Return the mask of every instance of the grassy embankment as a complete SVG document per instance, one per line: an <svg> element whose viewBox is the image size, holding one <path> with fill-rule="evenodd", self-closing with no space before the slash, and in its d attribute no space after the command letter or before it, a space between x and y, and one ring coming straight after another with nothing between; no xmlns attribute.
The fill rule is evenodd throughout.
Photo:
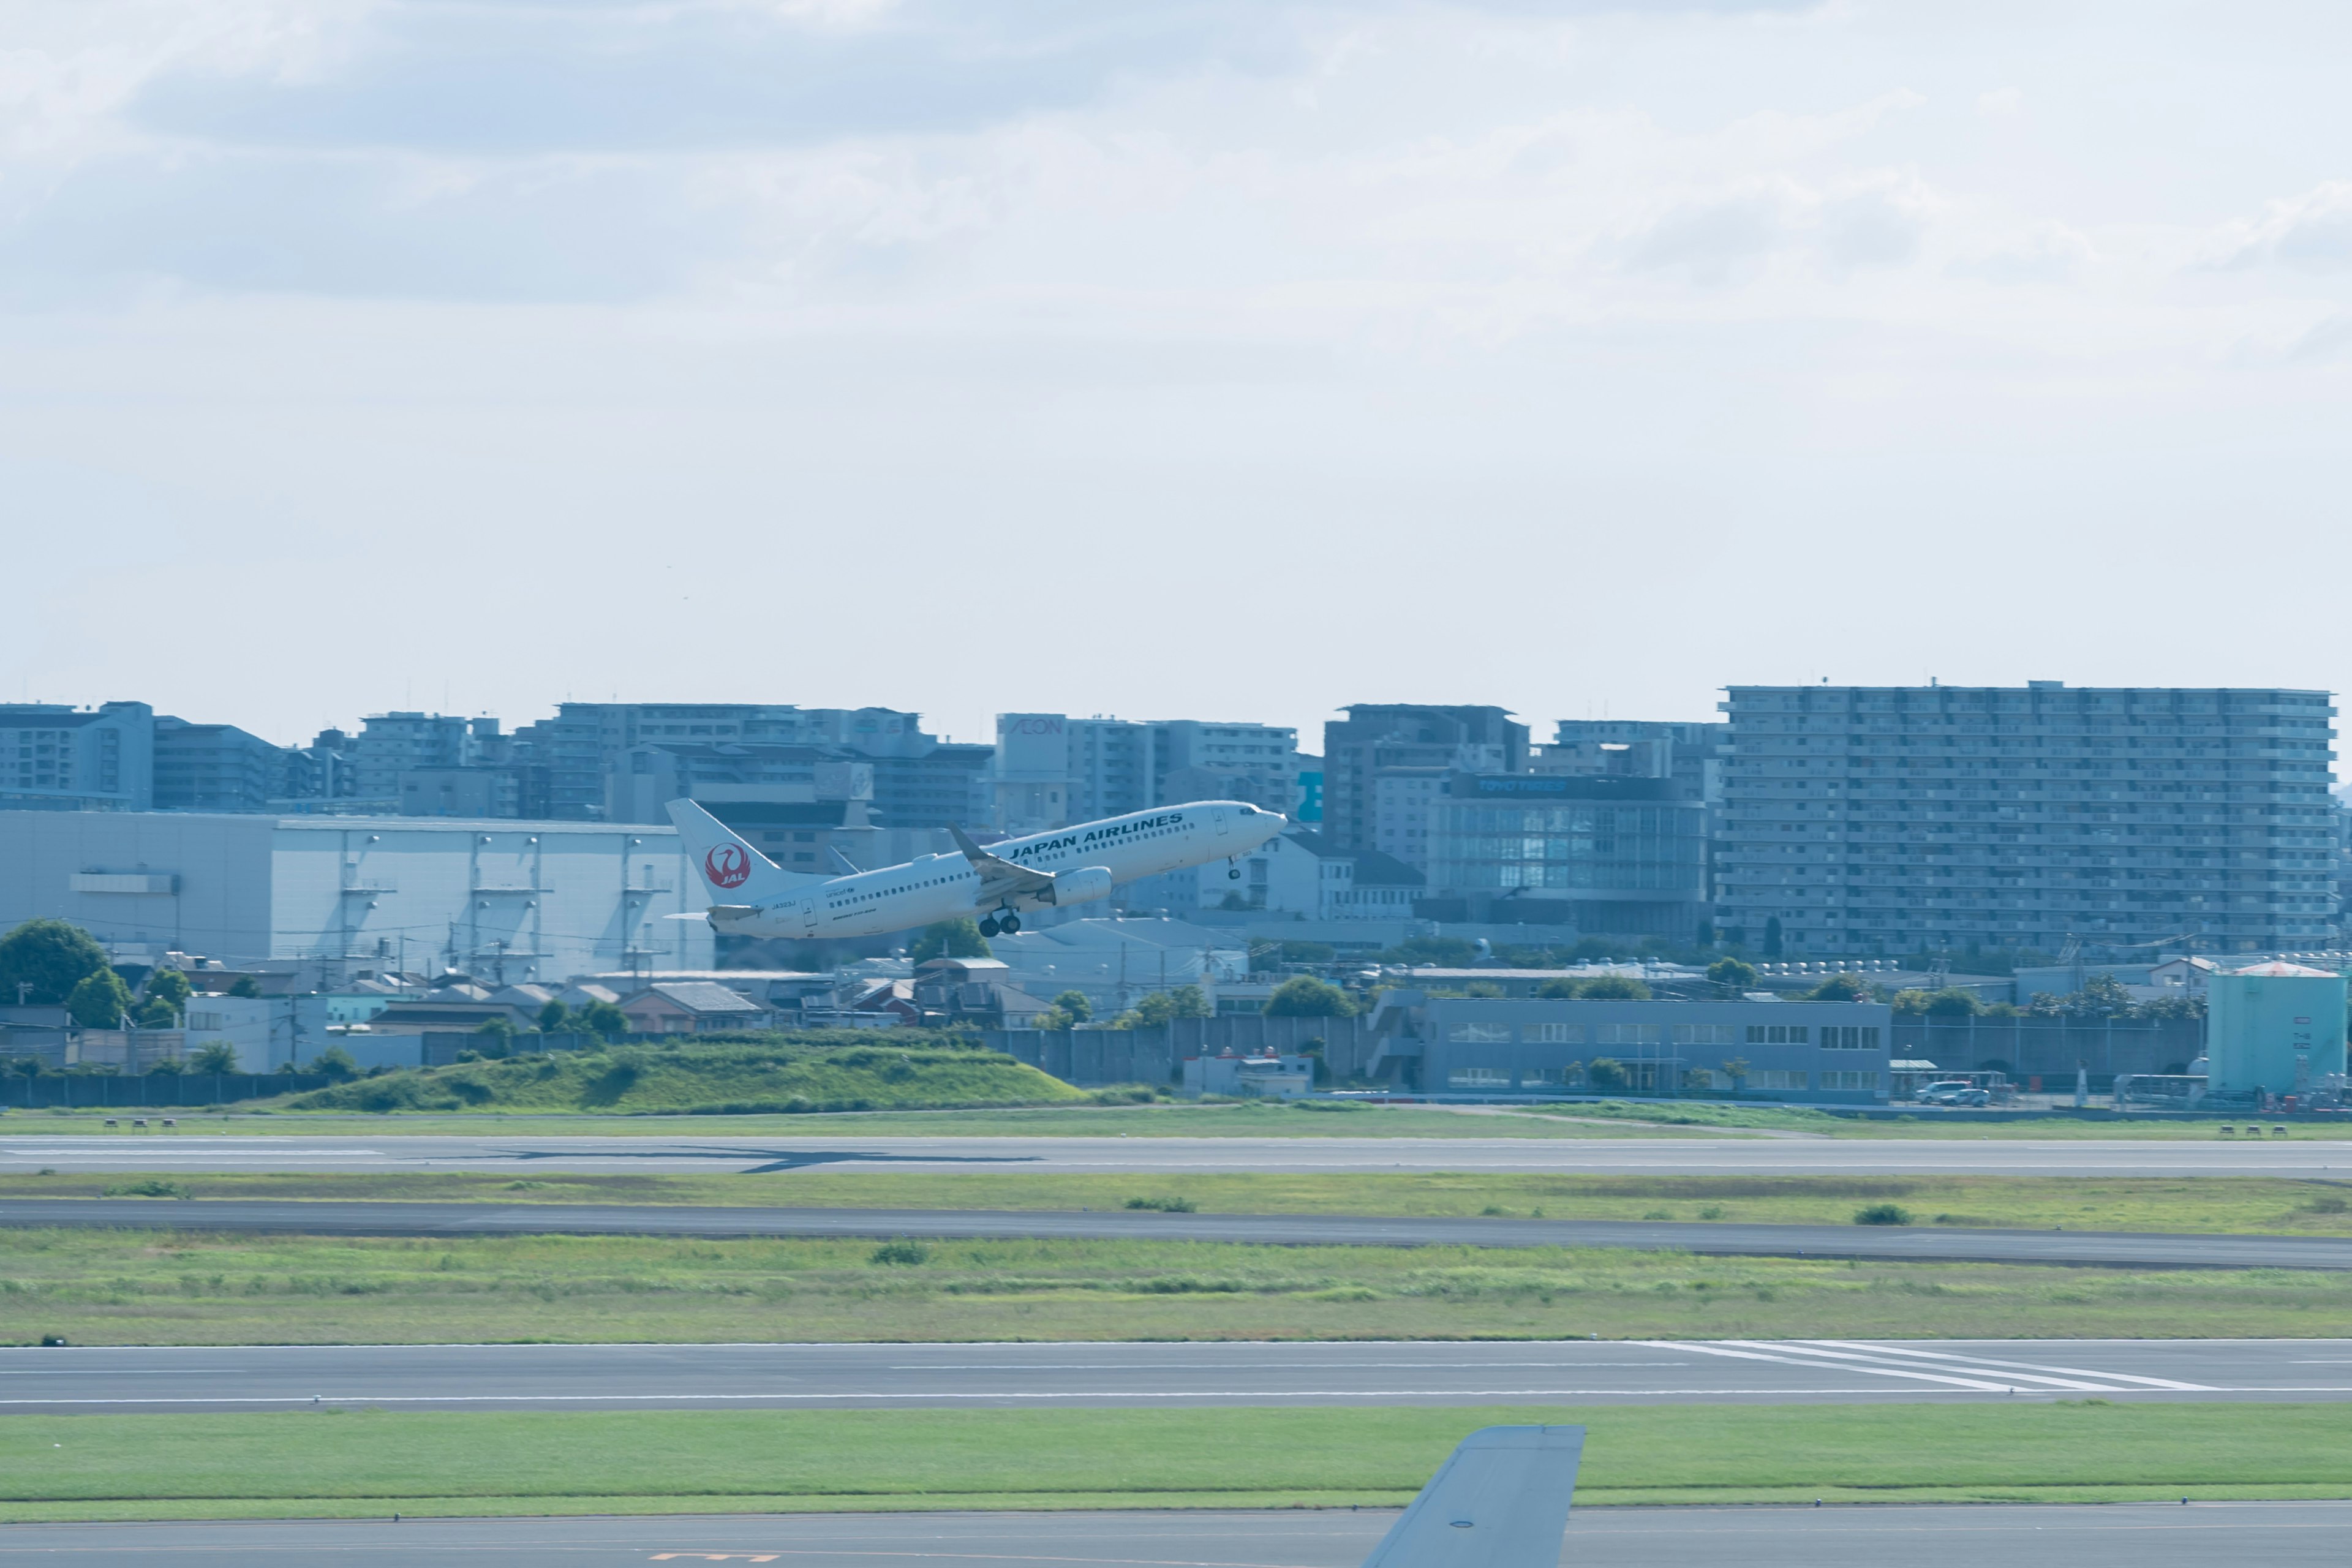
<svg viewBox="0 0 2352 1568"><path fill-rule="evenodd" d="M852 1036L840 1044L784 1040L665 1047L618 1046L597 1051L553 1053L394 1072L290 1098L283 1103L293 1110L451 1112L478 1109L578 1112L761 1114L879 1109L1014 1107L1088 1101L1087 1093L998 1052L945 1047L931 1039L877 1044L871 1036Z"/></svg>
<svg viewBox="0 0 2352 1568"><path fill-rule="evenodd" d="M2033 1266L1711 1258L1607 1249L1253 1246L1196 1242L973 1241L889 1247L843 1238L724 1240L671 1237L495 1237L363 1239L69 1230L8 1232L0 1302L0 1339L23 1344L55 1332L78 1344L517 1342L983 1341L1842 1337L2333 1337L2352 1335L2352 1275L2322 1271L2076 1269Z"/></svg>
<svg viewBox="0 0 2352 1568"><path fill-rule="evenodd" d="M1150 1175L1030 1173L1016 1166L964 1173L849 1167L659 1175L541 1173L521 1180L499 1173L422 1171L208 1174L0 1173L0 1197L180 1196L204 1198L1076 1211L1123 1208L1131 1199L1181 1198L1202 1213L1444 1216L1850 1225L1860 1205L1895 1203L1917 1226L2352 1237L2352 1158L2341 1180L2321 1178L1675 1176L1431 1173L1339 1174L1214 1173Z"/></svg>
<svg viewBox="0 0 2352 1568"><path fill-rule="evenodd" d="M2110 1405L2095 1401L2030 1406L1732 1407L721 1412L526 1414L380 1412L0 1418L0 1520L790 1511L1013 1508L1375 1506L1404 1502L1463 1434L1487 1424L1580 1421L1589 1426L1579 1504L1851 1501L2065 1501L2347 1497L2352 1490L2340 1458L2352 1446L2352 1405Z"/></svg>

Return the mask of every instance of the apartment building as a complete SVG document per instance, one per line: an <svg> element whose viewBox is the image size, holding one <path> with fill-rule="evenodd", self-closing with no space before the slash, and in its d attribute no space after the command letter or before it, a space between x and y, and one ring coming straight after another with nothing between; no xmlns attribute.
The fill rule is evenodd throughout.
<svg viewBox="0 0 2352 1568"><path fill-rule="evenodd" d="M1437 769L1490 773L1515 773L1527 770L1529 730L1497 707L1355 704L1345 707L1346 720L1326 722L1322 774L1323 833L1342 852L1378 848L1416 863L1378 839L1378 776L1387 769Z"/></svg>
<svg viewBox="0 0 2352 1568"><path fill-rule="evenodd" d="M2051 680L2015 688L1731 687L1724 705L1732 731L1718 835L1718 924L1751 947L1826 956L1888 954L1975 944L2057 951L2074 937L2092 953L2180 942L2209 951L2290 951L2336 942L2330 784L2334 709L2326 691L2252 689L2074 689Z"/></svg>

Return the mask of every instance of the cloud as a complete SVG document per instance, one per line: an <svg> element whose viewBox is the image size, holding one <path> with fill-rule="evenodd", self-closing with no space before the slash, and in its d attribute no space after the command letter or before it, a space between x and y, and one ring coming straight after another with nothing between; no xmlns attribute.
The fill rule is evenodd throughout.
<svg viewBox="0 0 2352 1568"><path fill-rule="evenodd" d="M1953 275L2008 285L2062 282L2071 279L2099 258L2090 238L2073 227L2051 220L2031 225L2024 232L1955 258L1946 268Z"/></svg>
<svg viewBox="0 0 2352 1568"><path fill-rule="evenodd" d="M2263 217L2229 226L2216 235L2208 248L2209 265L2227 268L2271 264L2325 273L2352 268L2352 181L2327 181L2298 195L2268 204Z"/></svg>

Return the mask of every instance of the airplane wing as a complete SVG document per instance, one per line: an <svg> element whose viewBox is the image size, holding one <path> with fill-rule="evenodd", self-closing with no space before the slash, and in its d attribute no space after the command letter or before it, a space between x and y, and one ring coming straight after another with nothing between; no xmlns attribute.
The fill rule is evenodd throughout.
<svg viewBox="0 0 2352 1568"><path fill-rule="evenodd" d="M951 824L949 829L958 847L979 874L982 884L975 898L982 902L1014 895L1040 896L1053 889L1054 879L1050 874L1022 867L985 851L971 840L961 828Z"/></svg>
<svg viewBox="0 0 2352 1568"><path fill-rule="evenodd" d="M1363 1563L1362 1568L1557 1568L1586 1428L1570 1426L1490 1426L1473 1433L1461 1443Z"/></svg>

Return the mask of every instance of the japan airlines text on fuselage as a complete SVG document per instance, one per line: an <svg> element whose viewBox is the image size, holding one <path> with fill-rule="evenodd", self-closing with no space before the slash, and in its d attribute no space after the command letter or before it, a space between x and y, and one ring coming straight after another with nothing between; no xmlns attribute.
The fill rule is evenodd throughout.
<svg viewBox="0 0 2352 1568"><path fill-rule="evenodd" d="M992 915L1105 898L1114 883L1231 858L1260 847L1289 826L1285 816L1238 802L1198 802L1133 814L995 843L977 854L933 854L896 867L761 893L749 905L728 902L731 889L711 884L713 928L730 934L843 937L893 932L941 921Z"/></svg>

